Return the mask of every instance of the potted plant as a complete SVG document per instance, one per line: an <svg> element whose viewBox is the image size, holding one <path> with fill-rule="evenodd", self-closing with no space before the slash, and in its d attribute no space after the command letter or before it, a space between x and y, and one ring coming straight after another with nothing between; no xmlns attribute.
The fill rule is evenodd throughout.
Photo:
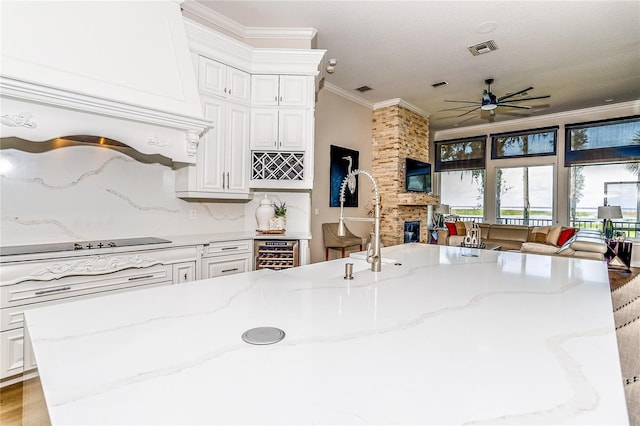
<svg viewBox="0 0 640 426"><path fill-rule="evenodd" d="M271 219L270 224L270 228L273 230L285 230L286 226L286 215L287 209L286 202L277 203L273 203L274 212L275 216Z"/></svg>

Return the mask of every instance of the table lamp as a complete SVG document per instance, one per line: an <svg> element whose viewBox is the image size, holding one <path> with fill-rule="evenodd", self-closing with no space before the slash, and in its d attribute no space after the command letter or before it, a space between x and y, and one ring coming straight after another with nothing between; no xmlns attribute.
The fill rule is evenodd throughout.
<svg viewBox="0 0 640 426"><path fill-rule="evenodd" d="M613 224L611 219L619 219L623 217L620 206L598 206L598 219L603 219L603 231L606 239L609 239L613 237Z"/></svg>
<svg viewBox="0 0 640 426"><path fill-rule="evenodd" d="M434 211L435 215L436 223L436 227L439 228L443 228L444 226L444 217L450 214L450 206L446 204L441 204L436 207Z"/></svg>

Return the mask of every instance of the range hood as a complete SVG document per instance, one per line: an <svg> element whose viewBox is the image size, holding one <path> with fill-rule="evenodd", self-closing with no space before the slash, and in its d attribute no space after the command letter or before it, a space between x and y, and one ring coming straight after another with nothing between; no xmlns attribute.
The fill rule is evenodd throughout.
<svg viewBox="0 0 640 426"><path fill-rule="evenodd" d="M195 163L197 147L200 135L213 124L203 115L179 2L168 0L153 1L24 1L0 2L1 30L0 97L1 118L0 137L16 137L31 141L43 141L72 135L92 135L113 139L146 154L160 154L176 162Z"/></svg>

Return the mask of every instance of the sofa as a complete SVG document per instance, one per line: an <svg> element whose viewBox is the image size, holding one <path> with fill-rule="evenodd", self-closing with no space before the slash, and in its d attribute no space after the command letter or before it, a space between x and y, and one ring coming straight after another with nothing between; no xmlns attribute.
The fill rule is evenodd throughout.
<svg viewBox="0 0 640 426"><path fill-rule="evenodd" d="M502 251L518 251L524 253L565 256L597 260L604 260L604 256L607 251L607 245L600 231L592 229L580 229L558 226L549 226L539 227L520 225L513 225L464 222L445 222L446 228L438 231L438 245L460 246L471 226L476 225L480 228L481 239L483 243L500 245Z"/></svg>

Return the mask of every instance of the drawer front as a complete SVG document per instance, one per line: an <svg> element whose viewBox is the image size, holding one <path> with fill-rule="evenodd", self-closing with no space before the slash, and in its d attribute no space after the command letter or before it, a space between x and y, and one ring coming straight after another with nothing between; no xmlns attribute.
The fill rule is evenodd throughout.
<svg viewBox="0 0 640 426"><path fill-rule="evenodd" d="M203 259L202 269L203 267L202 276L204 278L211 278L220 276L231 275L248 271L250 270L250 262L251 256L248 254L245 255L235 256L222 256L205 259Z"/></svg>
<svg viewBox="0 0 640 426"><path fill-rule="evenodd" d="M133 290L161 286L171 284L170 282L161 282L157 283L153 283L131 286L115 289L107 289L103 292L80 295L69 298L58 299L45 302L32 303L6 308L0 309L0 331L5 331L24 327L24 312L29 309L33 309L72 301L80 300L103 295L107 293L109 294L120 293Z"/></svg>
<svg viewBox="0 0 640 426"><path fill-rule="evenodd" d="M114 273L94 276L74 276L52 281L25 281L17 284L0 287L0 307L5 308L87 294L162 282L172 282L172 265L157 265L146 268L126 270Z"/></svg>
<svg viewBox="0 0 640 426"><path fill-rule="evenodd" d="M238 253L250 253L252 249L252 240L240 240L236 241L213 243L209 244L209 246L205 248L205 256L228 255Z"/></svg>

